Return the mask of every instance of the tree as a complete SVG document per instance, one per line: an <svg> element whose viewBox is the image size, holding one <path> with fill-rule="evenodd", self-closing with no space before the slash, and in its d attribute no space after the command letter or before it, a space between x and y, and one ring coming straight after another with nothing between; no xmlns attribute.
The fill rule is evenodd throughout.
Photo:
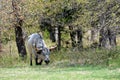
<svg viewBox="0 0 120 80"><path fill-rule="evenodd" d="M99 30L100 32L99 42L99 46L107 48L111 48L116 46L116 33L117 35L116 31L117 27L115 27L119 25L119 19L120 21L119 16L120 5L118 1L114 0L109 1L105 0L94 0L89 2L90 3L89 6L91 8L87 8L90 10L92 19L92 21L90 22L94 23Z"/></svg>
<svg viewBox="0 0 120 80"><path fill-rule="evenodd" d="M80 2L78 1L67 0L63 0L61 1L50 1L50 6L45 6L45 10L44 8L45 11L43 13L42 18L40 18L40 26L42 29L46 29L45 28L49 30L50 34L52 34L52 41L54 42L55 40L55 36L53 36L54 35L56 34L54 33L58 31L59 35L58 33L58 45L62 44L61 43L61 37L59 36L62 36L62 32L64 32L64 29L67 27L69 27L70 35L72 43L72 45L73 47L78 46L80 47L80 44L82 48L82 26L78 23L79 21L75 24L74 24L77 19L80 18L79 15L82 15L82 9L83 5L78 3ZM75 40L75 36L77 36L77 40ZM75 30L71 27L75 27L76 30ZM73 43L76 43L77 41L77 45ZM57 31L54 30L56 30L57 27Z"/></svg>
<svg viewBox="0 0 120 80"><path fill-rule="evenodd" d="M0 53L2 51L2 47L1 38L1 26L0 28Z"/></svg>
<svg viewBox="0 0 120 80"><path fill-rule="evenodd" d="M13 9L14 19L15 20L13 24L13 25L15 29L15 32L16 36L15 34L16 40L16 42L18 50L19 55L24 58L26 56L27 52L26 53L25 43L23 37L23 32L21 26L22 28L23 22L23 18L21 14L20 13L20 9L18 5L19 5L18 1L16 0L12 0L12 5Z"/></svg>

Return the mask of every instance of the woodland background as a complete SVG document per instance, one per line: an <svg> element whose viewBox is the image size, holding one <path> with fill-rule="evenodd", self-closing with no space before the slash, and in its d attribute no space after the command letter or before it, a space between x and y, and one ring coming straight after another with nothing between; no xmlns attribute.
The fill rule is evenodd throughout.
<svg viewBox="0 0 120 80"><path fill-rule="evenodd" d="M0 66L5 67L5 66L9 66L18 65L15 63L18 63L23 64L21 60L20 57L24 58L22 60L25 61L24 65L25 65L30 62L24 60L29 57L29 53L27 53L26 44L26 38L31 34L37 32L41 32L48 47L52 47L57 46L57 49L51 52L51 64L56 65L55 63L61 61L65 67L65 65L102 65L115 66L119 66L120 64L119 59L120 61L120 42L119 38L120 28L120 1L118 0L64 0L0 0L0 51L1 49L0 56L1 60L0 62Z"/></svg>

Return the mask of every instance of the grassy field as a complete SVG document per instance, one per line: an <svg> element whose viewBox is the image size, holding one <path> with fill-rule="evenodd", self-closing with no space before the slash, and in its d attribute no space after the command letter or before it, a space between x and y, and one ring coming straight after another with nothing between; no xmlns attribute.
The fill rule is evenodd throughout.
<svg viewBox="0 0 120 80"><path fill-rule="evenodd" d="M31 66L25 67L21 67L5 68L0 68L0 80L120 80L120 68L116 68L112 69L113 68L97 67L75 67L59 68L54 68L49 66L45 66L46 65L42 66L35 66L29 67Z"/></svg>
<svg viewBox="0 0 120 80"><path fill-rule="evenodd" d="M75 52L71 50L62 49L62 51L51 53L51 61L49 65L48 66L43 63L43 65L39 66L35 66L35 63L33 66L29 66L29 56L28 54L27 60L23 61L19 58L17 51L17 49L13 46L9 46L9 44L6 50L5 48L1 54L0 52L0 80L120 80L120 47L117 49L111 51L97 50L84 50L79 52ZM104 61L108 60L106 54L115 54L114 56L109 58L109 65L104 64L107 63Z"/></svg>

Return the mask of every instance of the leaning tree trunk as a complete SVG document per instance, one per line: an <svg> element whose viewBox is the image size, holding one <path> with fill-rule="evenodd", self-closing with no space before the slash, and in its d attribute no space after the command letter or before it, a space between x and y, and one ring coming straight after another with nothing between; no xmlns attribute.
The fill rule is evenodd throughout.
<svg viewBox="0 0 120 80"><path fill-rule="evenodd" d="M23 35L22 28L21 28L23 23L23 19L20 14L20 7L19 9L17 0L12 0L13 11L14 15L14 20L15 20L13 25L15 29L15 33L16 41L17 46L19 55L24 58L26 56L27 52L26 53L25 43L23 37Z"/></svg>

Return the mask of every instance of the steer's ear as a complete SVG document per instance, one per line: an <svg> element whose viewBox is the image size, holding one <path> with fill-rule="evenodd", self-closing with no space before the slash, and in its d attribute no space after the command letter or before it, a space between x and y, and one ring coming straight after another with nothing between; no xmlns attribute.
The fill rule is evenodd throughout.
<svg viewBox="0 0 120 80"><path fill-rule="evenodd" d="M48 49L51 51L57 50L57 46L53 46Z"/></svg>

